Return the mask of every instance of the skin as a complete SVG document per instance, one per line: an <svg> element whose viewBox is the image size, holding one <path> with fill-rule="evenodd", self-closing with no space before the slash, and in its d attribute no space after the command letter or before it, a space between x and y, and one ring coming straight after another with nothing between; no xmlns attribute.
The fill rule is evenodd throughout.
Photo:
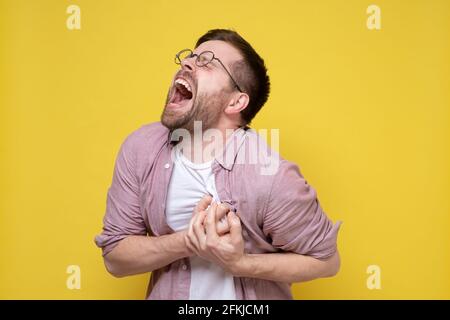
<svg viewBox="0 0 450 320"><path fill-rule="evenodd" d="M161 120L164 125L171 129L176 128L184 128L192 131L193 127L193 121L198 120L203 122L203 129L214 128L218 129L224 132L228 128L234 129L239 127L242 121L239 113L248 105L249 97L246 93L242 93L233 88L229 76L218 61L214 60L205 67L197 67L195 63L195 58L182 60L182 67L180 71L176 73L173 79ZM230 71L232 63L243 59L237 49L222 41L213 40L203 43L193 51L195 55L205 51L212 51ZM190 82L193 92L193 97L191 103L181 108L172 108L168 103L173 92L175 79L179 76L181 76Z"/></svg>
<svg viewBox="0 0 450 320"><path fill-rule="evenodd" d="M211 197L205 196L196 206L187 230L157 237L139 236L130 236L122 240L105 258L105 264L109 272L118 277L149 272L169 264L179 259L196 255L220 266L235 276L257 278L290 283L307 281L323 277L336 276L340 266L339 252L326 260L321 260L291 252L263 254L245 254L241 223L239 217L223 204L213 203ZM215 128L221 131L224 141L227 139L226 130L239 128L243 124L239 113L247 107L250 97L234 88L229 77L217 61L206 67L197 67L193 58L183 60L180 71L173 78L164 110L161 116L161 122L170 129L182 128L192 131L194 120L202 121L203 129ZM207 41L193 51L197 54L207 50L213 51L216 57L220 59L230 72L232 64L242 59L240 53L232 46L222 41ZM170 103L174 90L174 81L180 75L191 84L193 95L190 102L181 106L176 106ZM189 148L184 148L184 155L192 160L192 154ZM203 142L203 148L208 147L212 142Z"/></svg>
<svg viewBox="0 0 450 320"><path fill-rule="evenodd" d="M121 277L153 271L171 263L179 259L192 256L193 252L186 246L186 238L187 230L157 237L139 236L130 236L120 241L118 245L109 253L105 256L104 260L107 270L113 275L117 277ZM197 205L193 213L194 217L198 211L206 210L210 201L210 197L204 197ZM219 234L227 233L229 229L227 224L218 221L216 226ZM217 211L217 217L219 221L229 210L225 206L221 206L223 209Z"/></svg>

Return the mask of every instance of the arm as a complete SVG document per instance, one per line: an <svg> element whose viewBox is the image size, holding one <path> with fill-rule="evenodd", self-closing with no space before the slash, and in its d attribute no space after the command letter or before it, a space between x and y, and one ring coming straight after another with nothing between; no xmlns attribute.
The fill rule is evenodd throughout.
<svg viewBox="0 0 450 320"><path fill-rule="evenodd" d="M208 210L200 210L193 216L187 233L185 237L188 248L197 255L221 266L237 277L248 277L288 283L309 281L318 278L335 276L340 268L340 259L337 249L329 258L320 260L307 255L303 255L291 252L256 254L245 254L241 223L239 217L230 211L227 216L230 233L222 236L218 234L215 225L218 205L214 202Z"/></svg>
<svg viewBox="0 0 450 320"><path fill-rule="evenodd" d="M245 254L233 269L234 276L256 278L274 281L291 283L298 282L303 282L313 280L318 278L335 276L339 270L340 266L340 259L338 251L334 255L326 260L321 260L308 256L289 252L283 253L251 254Z"/></svg>
<svg viewBox="0 0 450 320"><path fill-rule="evenodd" d="M150 237L142 235L131 235L121 240L113 250L104 256L105 265L108 271L116 277L120 277L149 272L167 265L182 258L192 256L193 252L186 245L185 238L187 230L176 232L176 233L154 237ZM212 200L211 196L205 195L197 204L192 215L195 215L199 211L206 210ZM224 223L219 220L228 212L224 208L218 212L218 220L216 224L218 232L224 233L229 231L228 223Z"/></svg>
<svg viewBox="0 0 450 320"><path fill-rule="evenodd" d="M301 174L297 166L284 160L277 175L274 180L266 212L264 216L263 231L271 240L274 247L282 250L282 253L253 254L245 254L236 267L236 272L244 276L291 283L308 281L318 278L335 276L340 269L340 259L336 243L340 223L334 225L322 209L318 200L316 191L309 185Z"/></svg>
<svg viewBox="0 0 450 320"><path fill-rule="evenodd" d="M119 277L149 272L167 265L174 261L192 255L185 244L184 237L185 231L157 237L137 236L130 236L120 241L118 245L109 253L104 258L105 265L108 271L114 276Z"/></svg>
<svg viewBox="0 0 450 320"><path fill-rule="evenodd" d="M140 182L138 178L138 151L141 143L139 132L129 135L122 145L117 157L114 170L112 183L108 191L106 212L103 221L103 232L95 238L96 245L102 249L105 266L112 275L119 277L153 271L191 254L184 242L183 232L151 237L147 237L148 229L141 212L139 196L140 188ZM210 197L206 197L198 203L206 208L210 201Z"/></svg>

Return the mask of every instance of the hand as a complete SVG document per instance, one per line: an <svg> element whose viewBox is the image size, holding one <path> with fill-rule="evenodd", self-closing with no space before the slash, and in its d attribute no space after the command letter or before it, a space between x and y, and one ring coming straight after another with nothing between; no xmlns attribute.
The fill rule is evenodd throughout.
<svg viewBox="0 0 450 320"><path fill-rule="evenodd" d="M228 220L226 219L226 215L229 211L229 207L225 204L221 204L217 214L218 220L216 225L218 234L223 235L229 232L230 228L229 227ZM190 222L192 222L195 217L198 217L198 213L202 211L206 211L212 202L212 197L209 195L205 195L197 204L193 211L193 215ZM186 239L189 229L188 229L181 232L185 242L187 250L187 256L190 257L196 255L196 252L190 249L188 245L189 243Z"/></svg>
<svg viewBox="0 0 450 320"><path fill-rule="evenodd" d="M228 205L222 202L218 207L217 213L216 230L219 235L223 235L229 232L230 228L226 216L230 209ZM202 211L207 211L213 200L211 196L205 195L197 204L195 208L194 207L193 217L198 213Z"/></svg>
<svg viewBox="0 0 450 320"><path fill-rule="evenodd" d="M216 203L212 203L208 210L199 210L193 217L190 222L188 231L186 235L186 244L190 250L199 256L209 261L217 264L233 274L244 257L244 241L242 235L242 229L240 220L235 213L228 211L227 218L230 233L219 235L217 228L217 223L219 215L225 210Z"/></svg>

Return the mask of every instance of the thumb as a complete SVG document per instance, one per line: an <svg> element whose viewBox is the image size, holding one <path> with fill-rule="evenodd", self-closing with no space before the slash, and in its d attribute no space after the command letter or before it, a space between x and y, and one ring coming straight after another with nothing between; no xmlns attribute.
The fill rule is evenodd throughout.
<svg viewBox="0 0 450 320"><path fill-rule="evenodd" d="M211 203L213 199L212 198L210 195L204 195L200 201L197 204L195 208L196 213L197 212L201 211L206 210Z"/></svg>
<svg viewBox="0 0 450 320"><path fill-rule="evenodd" d="M230 211L228 215L227 214L228 223L230 227L230 233L231 239L234 243L239 242L242 238L242 229L240 220L236 214L234 212Z"/></svg>

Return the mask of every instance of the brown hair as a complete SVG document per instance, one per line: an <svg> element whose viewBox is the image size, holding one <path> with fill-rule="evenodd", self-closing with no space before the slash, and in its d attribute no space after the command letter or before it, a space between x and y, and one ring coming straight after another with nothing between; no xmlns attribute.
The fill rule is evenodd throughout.
<svg viewBox="0 0 450 320"><path fill-rule="evenodd" d="M247 107L241 111L241 116L245 124L249 124L268 99L270 91L270 81L264 61L246 40L241 37L238 33L233 30L221 29L214 29L209 31L198 39L195 48L206 41L215 40L220 40L228 43L237 49L243 57L243 60L233 63L230 71L241 89L249 95L249 103Z"/></svg>

